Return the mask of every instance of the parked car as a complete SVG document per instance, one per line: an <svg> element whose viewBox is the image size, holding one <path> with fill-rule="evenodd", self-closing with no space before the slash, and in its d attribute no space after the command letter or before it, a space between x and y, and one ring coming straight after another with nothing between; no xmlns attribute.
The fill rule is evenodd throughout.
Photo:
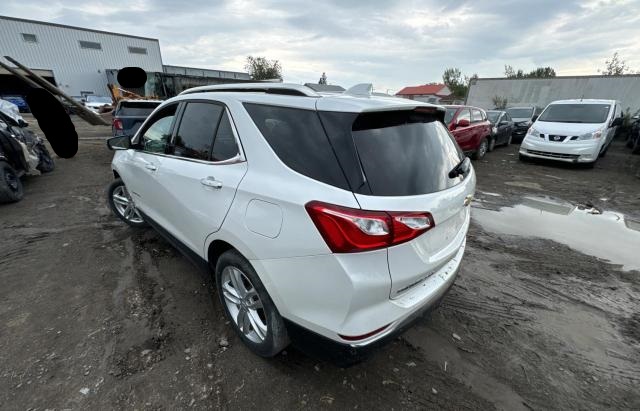
<svg viewBox="0 0 640 411"><path fill-rule="evenodd" d="M102 96L91 95L87 95L84 102L85 107L99 114L103 112L113 105L113 101L110 97Z"/></svg>
<svg viewBox="0 0 640 411"><path fill-rule="evenodd" d="M158 100L120 100L113 112L112 129L113 136L126 135L133 135L155 108L163 102Z"/></svg>
<svg viewBox="0 0 640 411"><path fill-rule="evenodd" d="M370 85L358 85L339 95L321 95L300 84L249 83L198 87L162 103L145 122L131 141L127 136L112 138L107 144L116 151L112 163L115 180L108 190L110 206L117 217L134 227L150 224L202 267L214 271L218 295L229 322L244 343L257 355L272 357L286 347L290 340L307 353L329 357L342 364L357 361L377 346L390 339L419 314L435 305L453 284L463 256L476 178L472 167L443 125L444 108L416 101L372 96Z"/></svg>
<svg viewBox="0 0 640 411"><path fill-rule="evenodd" d="M514 123L514 130L512 136L512 141L515 143L521 143L529 128L537 118L536 108L532 106L525 106L521 107L512 107L505 110L509 115Z"/></svg>
<svg viewBox="0 0 640 411"><path fill-rule="evenodd" d="M613 100L581 99L579 100L565 100L555 101L549 104L528 131L521 145L520 154L520 159L537 158L543 158L575 163L584 163L593 167L598 158L605 155L612 140L617 127L622 124L622 120L620 102Z"/></svg>
<svg viewBox="0 0 640 411"><path fill-rule="evenodd" d="M473 159L479 159L483 158L489 148L491 132L491 125L487 119L485 111L477 107L454 105L446 105L445 122L461 149L466 153L470 153Z"/></svg>
<svg viewBox="0 0 640 411"><path fill-rule="evenodd" d="M490 110L486 112L491 126L491 137L488 149L492 152L496 145L503 145L507 146L511 144L512 138L512 134L514 130L514 123L509 114L504 111L494 110Z"/></svg>
<svg viewBox="0 0 640 411"><path fill-rule="evenodd" d="M626 144L627 147L632 149L632 154L640 154L640 115L636 115L632 117L631 122L630 128L627 139Z"/></svg>
<svg viewBox="0 0 640 411"><path fill-rule="evenodd" d="M20 113L29 113L30 111L29 107L24 97L20 95L3 95L1 98L6 101L8 101L12 103L18 107Z"/></svg>

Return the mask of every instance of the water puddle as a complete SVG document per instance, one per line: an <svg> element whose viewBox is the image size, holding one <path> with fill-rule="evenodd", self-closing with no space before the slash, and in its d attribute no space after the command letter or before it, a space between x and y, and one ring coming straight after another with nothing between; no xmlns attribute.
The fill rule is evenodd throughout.
<svg viewBox="0 0 640 411"><path fill-rule="evenodd" d="M522 203L512 207L503 207L498 211L475 207L472 216L485 230L504 234L549 239L566 245L580 252L622 265L624 270L640 270L640 221L631 219L623 214L575 205L565 201L547 197L525 197Z"/></svg>

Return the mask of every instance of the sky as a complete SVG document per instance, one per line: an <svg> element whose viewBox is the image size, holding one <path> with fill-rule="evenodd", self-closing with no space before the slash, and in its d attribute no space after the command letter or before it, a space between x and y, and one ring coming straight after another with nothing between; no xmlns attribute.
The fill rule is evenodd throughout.
<svg viewBox="0 0 640 411"><path fill-rule="evenodd" d="M164 64L243 71L247 55L278 59L282 65L284 81L297 83L316 82L324 71L329 83L350 86L362 82L372 83L376 91L395 92L405 86L441 81L443 71L448 67L456 67L469 76L476 73L481 77L503 77L505 64L528 71L540 66L552 66L558 75L596 74L616 50L634 71L640 71L640 0L541 0L531 1L343 0L233 0L110 0L106 1L48 0L1 0L0 14L5 15L155 38L159 38Z"/></svg>

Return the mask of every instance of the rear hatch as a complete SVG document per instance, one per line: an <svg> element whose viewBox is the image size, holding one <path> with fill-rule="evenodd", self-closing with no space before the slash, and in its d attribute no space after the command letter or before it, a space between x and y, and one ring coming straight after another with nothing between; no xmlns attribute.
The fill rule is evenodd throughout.
<svg viewBox="0 0 640 411"><path fill-rule="evenodd" d="M146 119L161 102L147 101L122 101L119 106L114 117L120 119L122 126L122 134L134 134Z"/></svg>
<svg viewBox="0 0 640 411"><path fill-rule="evenodd" d="M362 209L371 211L404 212L431 213L434 226L411 241L388 247L388 262L392 285L389 297L394 298L429 277L453 258L463 244L469 222L469 197L474 193L475 177L471 167L453 138L442 123L444 112L435 108L418 108L410 110L378 111L371 113L352 114L346 113L319 113L350 183L355 196ZM349 132L355 153L338 146ZM465 172L457 175L450 172L463 163ZM350 161L354 156L358 161Z"/></svg>

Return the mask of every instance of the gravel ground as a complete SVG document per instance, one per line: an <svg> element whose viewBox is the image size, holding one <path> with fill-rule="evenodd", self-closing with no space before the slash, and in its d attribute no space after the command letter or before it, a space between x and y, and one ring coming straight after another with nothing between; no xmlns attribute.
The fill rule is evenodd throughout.
<svg viewBox="0 0 640 411"><path fill-rule="evenodd" d="M143 409L225 408L446 409L640 409L640 275L617 257L609 261L575 251L576 229L561 224L544 227L542 232L566 231L565 241L512 234L493 225L530 196L554 196L580 207L585 219L604 219L610 209L620 221L612 236L636 234L640 224L640 160L617 141L594 170L548 164L528 164L517 161L517 146L498 148L475 166L478 176L478 191L466 254L458 280L440 307L367 361L345 370L308 357L291 348L270 361L253 356L230 330L209 280L152 230L131 230L109 213L104 192L112 177L108 168L112 155L98 137L110 134L110 129L76 123L81 138L78 155L70 160L58 159L54 173L25 179L25 200L0 208L0 409L130 408ZM609 242L604 235L593 242ZM525 223L536 225L535 215Z"/></svg>

